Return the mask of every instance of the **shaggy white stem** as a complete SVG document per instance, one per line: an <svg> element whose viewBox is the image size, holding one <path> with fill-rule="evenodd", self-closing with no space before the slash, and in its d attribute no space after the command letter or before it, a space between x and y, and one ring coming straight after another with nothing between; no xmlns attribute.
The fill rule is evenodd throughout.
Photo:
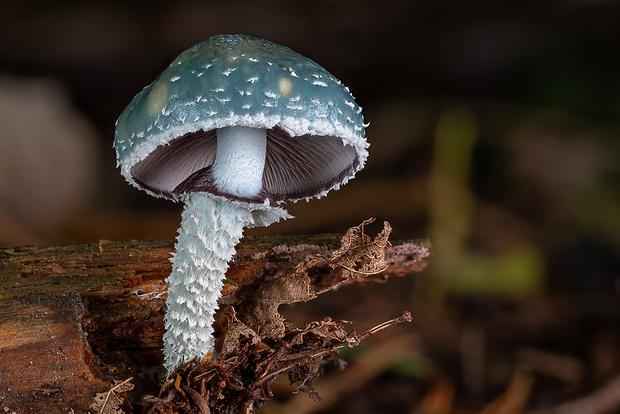
<svg viewBox="0 0 620 414"><path fill-rule="evenodd" d="M165 320L166 331L164 337L165 365L169 372L181 363L195 357L202 357L213 350L213 322L229 261L235 252L235 246L242 237L244 227L253 222L252 213L248 208L213 198L203 193L194 193L188 198L183 212L181 225L177 239L176 251L171 259L173 270L168 280L169 284L167 304L168 309Z"/></svg>
<svg viewBox="0 0 620 414"><path fill-rule="evenodd" d="M213 351L214 340L212 327L229 261L235 253L235 246L242 237L244 227L265 226L282 219L290 217L284 209L246 203L236 203L204 193L192 193L186 200L176 245L176 250L171 259L172 265L172 272L168 279L169 284L165 322L164 346L165 366L169 373L182 362L195 357L203 358L209 351Z"/></svg>
<svg viewBox="0 0 620 414"><path fill-rule="evenodd" d="M267 141L266 130L237 126L217 129L217 147L216 156L211 171L214 181L224 189L238 196L256 196L261 189L266 156L266 145Z"/></svg>

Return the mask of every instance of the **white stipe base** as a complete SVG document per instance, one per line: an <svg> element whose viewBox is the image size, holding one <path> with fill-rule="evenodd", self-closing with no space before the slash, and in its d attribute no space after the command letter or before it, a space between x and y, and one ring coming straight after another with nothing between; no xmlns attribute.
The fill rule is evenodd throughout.
<svg viewBox="0 0 620 414"><path fill-rule="evenodd" d="M176 245L176 251L171 259L173 271L168 279L169 286L165 322L164 346L165 366L169 373L181 363L195 357L203 358L209 351L213 352L213 322L229 261L235 253L235 246L242 237L244 227L265 226L291 216L283 209L245 203L233 202L204 193L193 193L187 197Z"/></svg>
<svg viewBox="0 0 620 414"><path fill-rule="evenodd" d="M217 153L211 171L214 181L228 192L239 196L248 197L257 195L261 189L266 156L266 146L267 141L266 130L262 129L235 126L217 129Z"/></svg>

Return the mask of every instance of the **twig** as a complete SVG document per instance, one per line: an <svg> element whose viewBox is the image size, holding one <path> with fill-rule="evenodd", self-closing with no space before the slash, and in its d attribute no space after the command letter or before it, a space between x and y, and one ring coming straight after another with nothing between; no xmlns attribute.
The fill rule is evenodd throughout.
<svg viewBox="0 0 620 414"><path fill-rule="evenodd" d="M106 393L106 397L99 411L99 414L105 413L104 412L105 408L111 395L113 395L118 398L115 392L121 387L132 380L133 378L132 376L124 381L114 386Z"/></svg>
<svg viewBox="0 0 620 414"><path fill-rule="evenodd" d="M370 272L359 271L346 266L340 263L337 263L337 265L353 273L362 274L360 275L368 276L378 274L388 269L389 265L379 270Z"/></svg>
<svg viewBox="0 0 620 414"><path fill-rule="evenodd" d="M359 342L374 334L388 327L396 325L405 322L411 322L412 320L411 312L407 311L400 316L396 318L382 323L366 331L359 336Z"/></svg>
<svg viewBox="0 0 620 414"><path fill-rule="evenodd" d="M412 318L410 312L406 311L403 315L391 320L382 323L366 331L358 337L358 342L363 340L375 333L388 327L396 325L405 322L411 322ZM288 371L299 365L298 363L293 363L270 373L265 374L254 383L255 387L259 387L271 378ZM334 349L330 349L315 354L309 357L309 359L313 359L317 357L326 355L334 352ZM338 345L337 349L343 348L346 345Z"/></svg>
<svg viewBox="0 0 620 414"><path fill-rule="evenodd" d="M212 369L198 375L194 378L193 377L193 382L195 382L211 374L215 375L214 372L215 372L215 368ZM210 377L207 381L212 378Z"/></svg>
<svg viewBox="0 0 620 414"><path fill-rule="evenodd" d="M298 366L300 363L294 363L289 365L265 375L264 375L255 382L254 386L257 388L266 382L271 378L288 371ZM333 349L329 349L315 354L309 357L310 360L315 358L319 356L323 356L327 354L333 353L334 351Z"/></svg>

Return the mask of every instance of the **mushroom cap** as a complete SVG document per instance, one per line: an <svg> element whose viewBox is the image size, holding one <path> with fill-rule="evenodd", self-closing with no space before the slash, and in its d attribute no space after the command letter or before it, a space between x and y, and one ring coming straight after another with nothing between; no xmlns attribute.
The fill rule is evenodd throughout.
<svg viewBox="0 0 620 414"><path fill-rule="evenodd" d="M214 186L204 184L204 176L216 157L216 128L235 126L267 129L267 152L261 200L239 200L262 203L268 200L272 205L287 200L307 199L321 196L345 183L364 166L368 153L363 116L348 88L319 65L286 47L265 40L243 35L217 35L197 44L182 53L153 82L138 93L117 120L114 145L117 155L117 165L128 182L156 196L178 200L191 191L207 191L222 196Z"/></svg>

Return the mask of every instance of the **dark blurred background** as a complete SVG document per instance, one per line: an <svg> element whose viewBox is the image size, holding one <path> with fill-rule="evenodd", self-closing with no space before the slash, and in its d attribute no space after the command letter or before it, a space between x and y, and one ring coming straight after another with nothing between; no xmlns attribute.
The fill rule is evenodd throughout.
<svg viewBox="0 0 620 414"><path fill-rule="evenodd" d="M620 313L618 306L620 263L620 2L609 0L505 1L370 1L318 0L311 2L271 1L3 1L0 16L0 245L50 245L137 239L174 239L182 206L152 198L125 183L116 167L112 145L115 120L132 98L187 47L218 33L244 33L281 43L319 63L349 86L370 125L366 133L371 146L367 165L350 184L322 199L286 206L296 218L248 234L339 233L371 216L392 223L395 239L429 238L434 251L425 274L377 287L353 288L290 311L292 319L330 316L353 320L360 331L399 314L405 308L413 310L416 325L395 330L364 352L402 356L385 360L350 387L326 387L327 404L302 408L301 395L289 400L287 391L269 412L453 412L502 412L506 400L518 402L512 412L593 397L593 390L610 385L620 367ZM362 356L351 354L352 365L363 368Z"/></svg>

